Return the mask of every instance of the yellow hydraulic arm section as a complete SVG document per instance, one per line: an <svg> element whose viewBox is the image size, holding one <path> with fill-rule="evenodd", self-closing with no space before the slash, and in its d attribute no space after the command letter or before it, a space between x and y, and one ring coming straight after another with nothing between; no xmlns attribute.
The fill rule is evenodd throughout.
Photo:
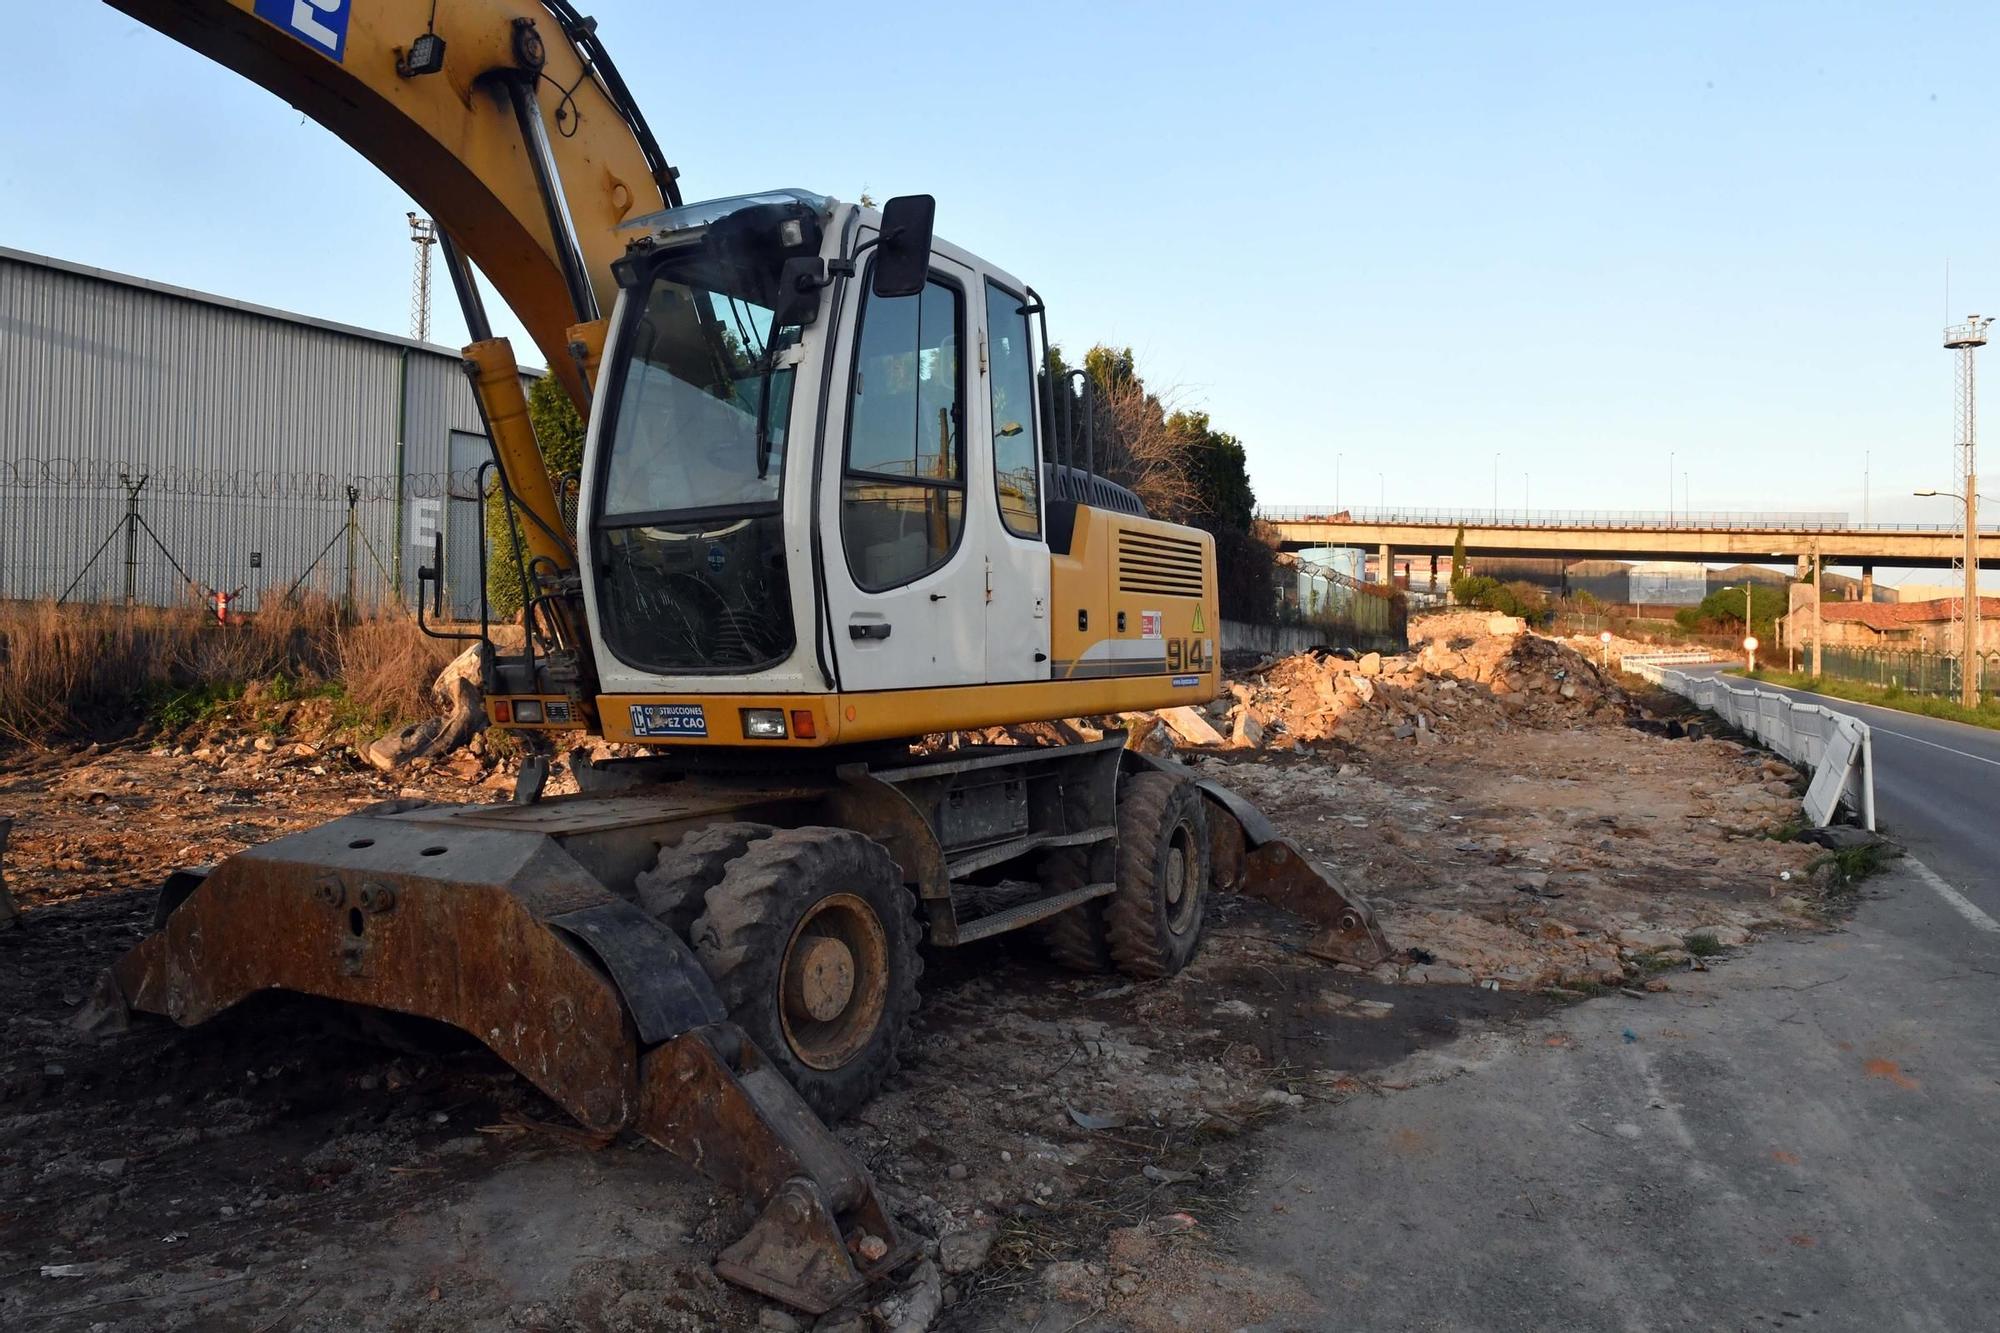
<svg viewBox="0 0 2000 1333"><path fill-rule="evenodd" d="M462 261L475 263L525 326L550 368L585 412L590 390L582 363L593 364L617 289L609 266L624 251L620 222L680 202L674 176L594 33L594 23L560 0L106 0L116 8L257 83L321 124L380 168L440 224L456 283L470 282ZM517 501L529 512L522 536L531 554L566 562L560 516L526 417L509 348L477 326L468 353L493 432L496 456Z"/></svg>

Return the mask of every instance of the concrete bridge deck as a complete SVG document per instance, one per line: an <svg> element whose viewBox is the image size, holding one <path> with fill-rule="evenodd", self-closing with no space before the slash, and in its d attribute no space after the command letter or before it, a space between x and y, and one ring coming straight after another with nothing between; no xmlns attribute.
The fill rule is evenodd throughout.
<svg viewBox="0 0 2000 1333"><path fill-rule="evenodd" d="M1949 567L1965 546L1960 529L1950 525L1854 525L1841 513L1668 514L1664 513L1346 510L1308 507L1265 507L1259 516L1276 528L1285 549L1334 546L1386 549L1397 555L1449 555L1462 529L1468 554L1507 557L1769 563L1818 555L1823 565ZM1981 568L2000 568L2000 528L1982 524L1978 541Z"/></svg>

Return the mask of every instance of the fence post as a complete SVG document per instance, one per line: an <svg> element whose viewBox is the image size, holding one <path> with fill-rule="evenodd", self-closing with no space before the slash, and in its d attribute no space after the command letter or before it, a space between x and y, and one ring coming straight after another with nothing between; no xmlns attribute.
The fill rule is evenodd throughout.
<svg viewBox="0 0 2000 1333"><path fill-rule="evenodd" d="M136 536L139 524L138 497L149 478L143 474L135 485L126 475L121 474L120 481L128 493L124 523L125 539L123 605L129 609L136 604Z"/></svg>
<svg viewBox="0 0 2000 1333"><path fill-rule="evenodd" d="M347 505L347 515L345 531L345 576L342 614L344 621L353 622L356 618L355 580L356 576L356 541L357 535L356 514L359 492L357 487L351 484L346 487Z"/></svg>

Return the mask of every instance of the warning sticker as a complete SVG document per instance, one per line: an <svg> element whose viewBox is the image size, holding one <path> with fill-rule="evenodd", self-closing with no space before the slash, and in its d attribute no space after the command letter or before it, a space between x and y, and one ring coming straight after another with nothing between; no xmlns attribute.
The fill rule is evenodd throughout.
<svg viewBox="0 0 2000 1333"><path fill-rule="evenodd" d="M1164 638L1163 612L1158 610L1142 610L1140 615L1141 639L1155 640Z"/></svg>
<svg viewBox="0 0 2000 1333"><path fill-rule="evenodd" d="M1194 610L1191 631L1197 634L1205 633L1206 627L1203 607L1198 603Z"/></svg>

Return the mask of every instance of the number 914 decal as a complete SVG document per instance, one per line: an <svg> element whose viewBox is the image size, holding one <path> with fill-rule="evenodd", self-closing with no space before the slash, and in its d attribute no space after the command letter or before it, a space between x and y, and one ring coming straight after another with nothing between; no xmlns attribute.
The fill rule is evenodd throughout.
<svg viewBox="0 0 2000 1333"><path fill-rule="evenodd" d="M1167 639L1165 645L1166 664L1169 672L1189 672L1200 673L1207 670L1213 658L1213 646L1201 638Z"/></svg>

